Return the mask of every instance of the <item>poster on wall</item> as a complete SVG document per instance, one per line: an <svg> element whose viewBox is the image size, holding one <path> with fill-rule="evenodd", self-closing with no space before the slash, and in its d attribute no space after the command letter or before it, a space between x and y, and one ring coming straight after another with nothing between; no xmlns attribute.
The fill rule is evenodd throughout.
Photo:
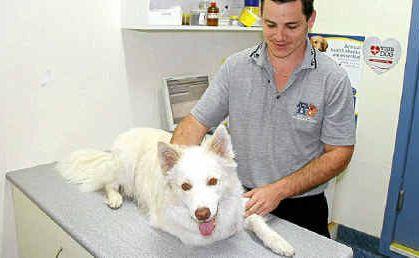
<svg viewBox="0 0 419 258"><path fill-rule="evenodd" d="M363 66L362 57L363 45L366 37L360 36L341 35L329 34L309 33L310 43L316 48L330 57L338 63L338 65L345 69L351 82L354 97L355 111L355 117L357 121L358 111L356 103L358 95L358 87L361 81L362 72Z"/></svg>
<svg viewBox="0 0 419 258"><path fill-rule="evenodd" d="M364 59L366 63L375 73L380 74L386 72L394 67L398 62L400 58L401 54L401 44L395 39L387 39L383 41L376 37L368 37L365 41L363 48Z"/></svg>

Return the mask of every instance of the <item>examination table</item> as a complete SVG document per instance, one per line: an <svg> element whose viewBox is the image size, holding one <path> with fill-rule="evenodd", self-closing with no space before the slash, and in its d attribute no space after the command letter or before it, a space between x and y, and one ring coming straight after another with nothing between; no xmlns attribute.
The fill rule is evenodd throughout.
<svg viewBox="0 0 419 258"><path fill-rule="evenodd" d="M254 258L265 257L279 257L261 244L253 234L246 231L241 232L227 239L208 246L199 247L187 246L181 243L177 238L162 231L151 227L146 219L139 212L134 202L130 201L125 201L120 209L112 210L106 206L102 192L81 193L75 185L67 184L53 168L54 164L48 164L10 172L6 176L13 192L14 213L20 258L51 257L108 257L112 258L135 257L250 257ZM272 216L267 219L271 226L293 245L296 251L295 257L309 257L328 258L353 257L352 249L344 245L304 229L281 219Z"/></svg>

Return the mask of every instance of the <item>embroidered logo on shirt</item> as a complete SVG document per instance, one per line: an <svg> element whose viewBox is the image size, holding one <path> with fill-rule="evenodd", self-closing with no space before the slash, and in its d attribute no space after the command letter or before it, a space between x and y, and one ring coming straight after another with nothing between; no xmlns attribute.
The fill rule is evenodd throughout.
<svg viewBox="0 0 419 258"><path fill-rule="evenodd" d="M317 123L317 121L313 118L315 118L319 111L317 107L313 104L311 103L299 102L296 107L296 111L293 117L294 118L301 120Z"/></svg>

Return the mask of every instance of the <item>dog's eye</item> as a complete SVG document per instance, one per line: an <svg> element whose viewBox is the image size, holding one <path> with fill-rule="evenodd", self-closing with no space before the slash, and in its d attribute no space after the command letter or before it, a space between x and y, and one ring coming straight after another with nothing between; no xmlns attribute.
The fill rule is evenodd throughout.
<svg viewBox="0 0 419 258"><path fill-rule="evenodd" d="M183 183L181 186L181 188L185 191L189 191L192 187L192 185L188 183Z"/></svg>
<svg viewBox="0 0 419 258"><path fill-rule="evenodd" d="M212 186L217 184L218 183L218 179L216 178L210 178L207 183L207 185L208 185Z"/></svg>

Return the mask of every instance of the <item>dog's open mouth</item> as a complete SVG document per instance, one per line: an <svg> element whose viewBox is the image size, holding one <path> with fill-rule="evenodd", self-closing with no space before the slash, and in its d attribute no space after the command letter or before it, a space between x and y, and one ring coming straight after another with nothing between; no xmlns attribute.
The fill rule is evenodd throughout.
<svg viewBox="0 0 419 258"><path fill-rule="evenodd" d="M209 220L204 222L200 222L199 225L199 230L201 234L201 235L206 236L210 236L213 232L215 228L216 224L215 218L213 218Z"/></svg>

